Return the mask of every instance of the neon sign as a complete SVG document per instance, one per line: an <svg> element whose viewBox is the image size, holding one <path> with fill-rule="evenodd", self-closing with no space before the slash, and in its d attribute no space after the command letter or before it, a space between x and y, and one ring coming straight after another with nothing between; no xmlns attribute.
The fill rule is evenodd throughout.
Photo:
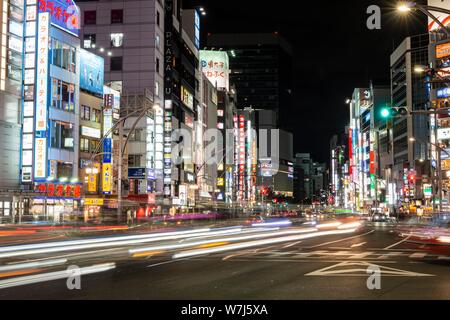
<svg viewBox="0 0 450 320"><path fill-rule="evenodd" d="M61 29L77 36L79 35L80 23L80 11L78 7L73 0L39 0L39 12L42 13L48 12L50 15L52 24Z"/></svg>

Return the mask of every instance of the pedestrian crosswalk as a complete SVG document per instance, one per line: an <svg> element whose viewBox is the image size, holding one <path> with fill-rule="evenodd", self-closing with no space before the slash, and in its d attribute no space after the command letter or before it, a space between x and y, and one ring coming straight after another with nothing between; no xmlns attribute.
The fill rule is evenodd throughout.
<svg viewBox="0 0 450 320"><path fill-rule="evenodd" d="M367 261L382 260L409 259L413 261L422 260L435 260L450 261L450 257L440 255L429 252L396 251L378 250L357 252L353 251L337 250L339 251L328 250L302 251L300 249L296 251L288 250L290 251L276 250L264 250L257 252L253 252L252 254L240 255L239 258L266 259L282 259L299 260L306 259L319 260L323 259L342 260L369 260Z"/></svg>

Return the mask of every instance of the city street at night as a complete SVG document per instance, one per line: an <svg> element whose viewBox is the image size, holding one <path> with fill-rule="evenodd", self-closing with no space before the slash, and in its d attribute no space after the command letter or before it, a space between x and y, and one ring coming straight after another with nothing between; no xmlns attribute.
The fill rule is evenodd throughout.
<svg viewBox="0 0 450 320"><path fill-rule="evenodd" d="M0 278L16 273L14 277L0 280L0 299L7 299L244 299L446 299L450 298L448 269L450 265L450 258L446 253L423 242L410 242L405 238L399 238L398 229L408 229L412 226L396 227L381 223L369 223L360 227L354 222L344 222L338 226L336 221L323 220L314 227L298 222L292 227L230 227L219 229L196 228L188 230L167 231L156 233L143 233L136 237L128 235L103 236L76 240L76 244L63 242L75 240L53 241L27 248L23 244L0 248L1 257L8 260L9 271L1 270ZM52 274L65 271L69 265L76 265L82 269L96 266L98 273L81 276L81 290L67 290L66 279L48 281ZM378 266L381 271L381 289L373 291L366 288L368 266ZM25 268L21 269L21 264L31 264ZM92 244L82 243L91 240Z"/></svg>
<svg viewBox="0 0 450 320"><path fill-rule="evenodd" d="M138 310L162 319L278 318L283 311L300 318L309 310L318 319L325 310L335 317L389 315L384 307L368 307L359 314L352 306L359 304L392 304L404 320L413 309L397 303L427 300L427 318L436 310L448 311L448 307L430 307L450 301L450 0L323 0L319 1L209 0L0 0L0 258L0 313L44 310L61 318L67 315L53 310L53 301L64 300L77 317L98 318L76 303L91 304L107 320L106 312L125 311L124 319L135 318L130 312ZM101 300L113 300L110 306L95 305ZM40 303L50 301L48 308Z"/></svg>

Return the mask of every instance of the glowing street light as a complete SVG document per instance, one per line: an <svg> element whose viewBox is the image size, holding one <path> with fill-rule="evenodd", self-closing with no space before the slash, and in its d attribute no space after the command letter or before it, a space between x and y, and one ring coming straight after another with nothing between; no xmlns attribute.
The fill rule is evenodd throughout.
<svg viewBox="0 0 450 320"><path fill-rule="evenodd" d="M414 72L417 73L422 73L426 71L426 67L421 65L416 65L414 68Z"/></svg>
<svg viewBox="0 0 450 320"><path fill-rule="evenodd" d="M411 8L416 5L415 4L410 2L402 2L397 6L397 10L404 13L411 11Z"/></svg>

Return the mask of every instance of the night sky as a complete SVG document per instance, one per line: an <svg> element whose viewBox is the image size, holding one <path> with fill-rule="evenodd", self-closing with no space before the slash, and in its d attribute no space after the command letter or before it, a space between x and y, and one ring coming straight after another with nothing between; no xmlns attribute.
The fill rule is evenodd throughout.
<svg viewBox="0 0 450 320"><path fill-rule="evenodd" d="M259 1L251 0L214 0L192 1L184 0L184 8L201 4L206 10L208 15L202 18L202 41L205 46L206 33L273 32L277 31L291 43L294 49L295 80L294 87L295 103L293 107L295 114L288 125L294 134L294 152L310 152L317 162L329 162L329 142L333 134L343 132L349 118L348 107L345 103L346 98L350 97L355 87L367 87L372 80L375 85L390 85L389 58L394 46L398 45L406 36L426 33L426 17L418 13L406 16L399 15L394 9L396 1L376 0L318 0L312 1L296 0ZM366 12L368 6L373 4L379 5L382 10L381 30L369 30L366 26L366 21L369 16Z"/></svg>

